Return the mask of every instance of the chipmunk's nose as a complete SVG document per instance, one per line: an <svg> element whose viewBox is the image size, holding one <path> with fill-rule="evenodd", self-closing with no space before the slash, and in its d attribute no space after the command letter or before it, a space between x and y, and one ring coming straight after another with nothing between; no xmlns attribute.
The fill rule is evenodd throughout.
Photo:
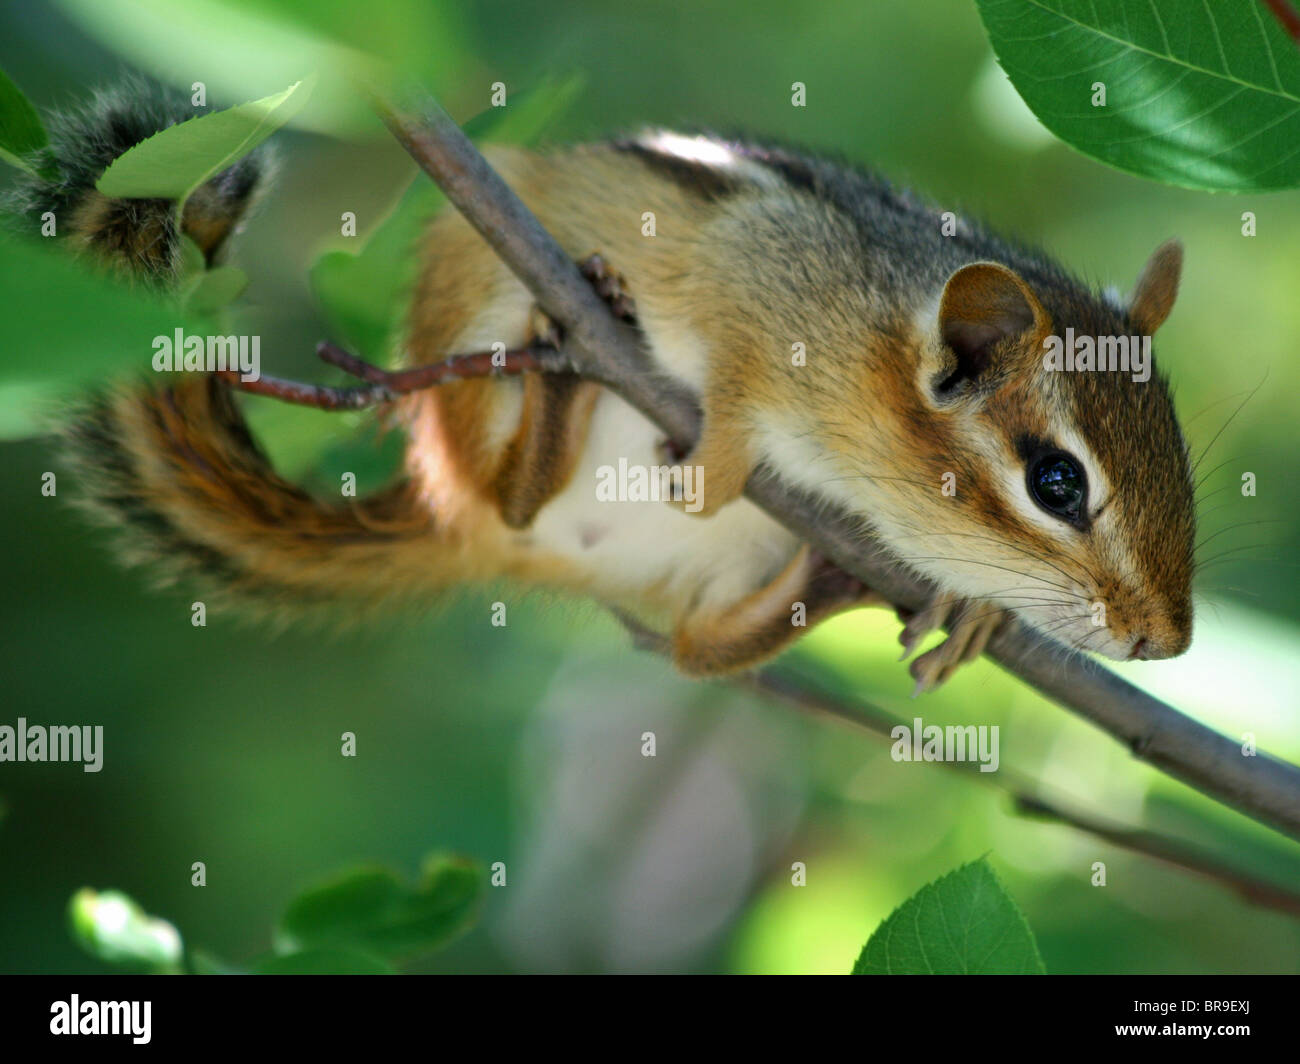
<svg viewBox="0 0 1300 1064"><path fill-rule="evenodd" d="M1190 595L1182 597L1173 596L1155 599L1144 606L1129 610L1121 609L1119 613L1121 621L1115 634L1122 646L1127 645L1127 653L1120 651L1126 660L1152 661L1170 659L1181 655L1189 648L1192 634L1192 615ZM1130 605L1121 601L1121 607Z"/></svg>
<svg viewBox="0 0 1300 1064"><path fill-rule="evenodd" d="M1172 630L1167 633L1154 632L1149 635L1139 631L1128 655L1128 660L1162 660L1178 656L1186 650L1190 642L1189 634Z"/></svg>

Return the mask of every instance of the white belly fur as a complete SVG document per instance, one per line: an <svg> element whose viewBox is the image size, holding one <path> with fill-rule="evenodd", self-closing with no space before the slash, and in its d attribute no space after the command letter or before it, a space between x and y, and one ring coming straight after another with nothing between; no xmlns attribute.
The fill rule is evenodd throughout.
<svg viewBox="0 0 1300 1064"><path fill-rule="evenodd" d="M600 586L633 595L637 590L658 584L682 607L691 602L706 608L726 608L765 584L782 569L798 549L798 538L747 500L736 500L711 517L687 514L663 501L601 501L597 496L600 466L617 466L621 457L631 465L653 467L665 463L657 447L664 434L616 395L604 392L596 403L584 452L567 487L542 508L530 530L534 543L600 575Z"/></svg>
<svg viewBox="0 0 1300 1064"><path fill-rule="evenodd" d="M655 467L665 463L658 446L664 433L619 397L603 391L595 404L584 451L566 488L543 506L525 536L536 547L569 560L611 598L642 599L641 591L657 587L677 614L691 607L727 609L778 574L799 548L799 539L749 501L740 498L709 518L685 513L663 501L603 501L597 497L598 470L625 458L628 464ZM498 338L514 345L525 340L532 296L505 272L500 294L458 338L456 350L486 350ZM665 370L698 390L703 384L705 352L699 340L684 329L648 313L652 351ZM511 398L502 406L492 431L502 444L518 425L520 394L517 382L501 382Z"/></svg>

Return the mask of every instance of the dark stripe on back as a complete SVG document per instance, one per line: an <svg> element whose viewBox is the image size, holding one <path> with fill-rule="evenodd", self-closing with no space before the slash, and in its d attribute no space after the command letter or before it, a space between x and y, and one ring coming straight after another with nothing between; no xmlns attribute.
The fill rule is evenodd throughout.
<svg viewBox="0 0 1300 1064"><path fill-rule="evenodd" d="M624 139L614 141L610 144L615 150L636 156L651 170L669 179L687 191L707 199L721 199L735 194L741 190L742 184L725 172L701 162L667 152L658 151L638 140Z"/></svg>

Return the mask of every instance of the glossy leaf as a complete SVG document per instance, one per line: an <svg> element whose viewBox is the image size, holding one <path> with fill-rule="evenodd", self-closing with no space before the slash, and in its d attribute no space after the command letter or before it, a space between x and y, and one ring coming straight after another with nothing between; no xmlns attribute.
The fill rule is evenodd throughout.
<svg viewBox="0 0 1300 1064"><path fill-rule="evenodd" d="M243 293L249 284L249 278L243 271L231 266L216 266L196 276L185 298L186 308L197 314L212 314L229 305Z"/></svg>
<svg viewBox="0 0 1300 1064"><path fill-rule="evenodd" d="M1122 170L1173 185L1210 190L1248 191L1290 188L1300 183L1300 50L1259 0L1145 0L976 0L997 57L1026 103L1048 129L1082 153ZM1104 86L1105 105L1096 105L1100 86Z"/></svg>
<svg viewBox="0 0 1300 1064"><path fill-rule="evenodd" d="M192 191L257 147L292 118L305 103L311 89L307 82L299 81L280 93L221 111L202 115L162 130L120 155L105 171L95 186L102 195L118 198L167 198L183 203Z"/></svg>
<svg viewBox="0 0 1300 1064"><path fill-rule="evenodd" d="M422 172L415 177L387 217L374 230L359 252L339 249L326 252L315 261L310 272L311 285L337 339L372 362L391 364L401 321L415 278L415 245L430 219L445 202L441 192ZM583 86L580 76L546 80L533 88L508 96L506 106L488 109L466 124L466 132L477 138L525 145L534 141L570 107Z"/></svg>
<svg viewBox="0 0 1300 1064"><path fill-rule="evenodd" d="M981 859L958 869L921 889L884 921L866 943L854 967L853 974L1042 974L1044 969L1033 934L1018 907L1000 883L986 861Z"/></svg>
<svg viewBox="0 0 1300 1064"><path fill-rule="evenodd" d="M505 143L526 145L532 143L570 109L583 90L585 80L579 73L561 77L551 77L530 88L508 93L504 105L489 107L463 124L464 133L477 143Z"/></svg>
<svg viewBox="0 0 1300 1064"><path fill-rule="evenodd" d="M36 110L18 87L4 72L0 69L0 159L33 173L38 172L27 156L45 147L48 142L46 131Z"/></svg>
<svg viewBox="0 0 1300 1064"><path fill-rule="evenodd" d="M171 334L177 326L190 330L199 320L184 313L173 300L140 285L133 285L68 254L65 247L0 235L0 292L4 292L6 311L0 314L0 382L72 384L132 368L150 370L154 336Z"/></svg>
<svg viewBox="0 0 1300 1064"><path fill-rule="evenodd" d="M300 895L286 910L276 940L279 951L317 948L357 949L390 959L432 951L469 928L476 916L484 891L484 871L473 861L446 855L434 855L426 860L420 884L414 888L406 886L392 872L382 869L358 869Z"/></svg>
<svg viewBox="0 0 1300 1064"><path fill-rule="evenodd" d="M270 91L313 70L321 80L308 106L294 118L295 126L336 134L388 139L388 135L356 88L356 84L393 70L413 76L436 92L463 85L464 37L458 5L417 0L390 0L366 8L347 0L55 0L66 17L139 70L188 90L198 77L214 98L241 98Z"/></svg>

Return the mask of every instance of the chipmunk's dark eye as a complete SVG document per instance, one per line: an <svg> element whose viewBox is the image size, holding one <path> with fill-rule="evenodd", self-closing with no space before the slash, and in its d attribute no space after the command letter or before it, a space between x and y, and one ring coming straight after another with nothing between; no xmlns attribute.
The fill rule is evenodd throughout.
<svg viewBox="0 0 1300 1064"><path fill-rule="evenodd" d="M1071 456L1055 451L1038 458L1028 466L1028 489L1033 499L1047 511L1077 524L1084 511L1087 485L1084 474L1078 463Z"/></svg>

